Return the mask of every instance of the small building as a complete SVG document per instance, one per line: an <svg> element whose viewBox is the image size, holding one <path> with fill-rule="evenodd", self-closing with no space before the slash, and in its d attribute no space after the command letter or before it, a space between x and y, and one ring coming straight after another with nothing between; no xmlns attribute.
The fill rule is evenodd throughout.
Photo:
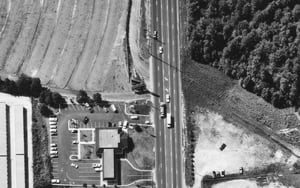
<svg viewBox="0 0 300 188"><path fill-rule="evenodd" d="M102 153L103 161L103 179L114 179L115 177L115 158L114 149L118 148L120 141L120 136L117 129L113 128L115 129L98 129L98 133L99 139L98 138L99 143L98 144L100 149L103 149L103 155Z"/></svg>

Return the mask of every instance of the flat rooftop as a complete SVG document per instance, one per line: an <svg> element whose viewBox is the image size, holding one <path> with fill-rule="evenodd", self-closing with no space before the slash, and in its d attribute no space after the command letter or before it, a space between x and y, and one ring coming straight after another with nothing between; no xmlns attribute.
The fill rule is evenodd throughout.
<svg viewBox="0 0 300 188"><path fill-rule="evenodd" d="M99 143L99 148L118 148L118 144L120 143L120 135L118 133L118 129L98 129Z"/></svg>
<svg viewBox="0 0 300 188"><path fill-rule="evenodd" d="M106 179L111 179L115 177L114 170L114 149L104 149L103 156L103 178Z"/></svg>

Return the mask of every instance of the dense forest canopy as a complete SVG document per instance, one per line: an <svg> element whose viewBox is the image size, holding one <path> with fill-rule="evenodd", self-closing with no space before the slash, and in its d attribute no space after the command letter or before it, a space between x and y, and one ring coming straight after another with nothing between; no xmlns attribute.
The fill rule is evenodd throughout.
<svg viewBox="0 0 300 188"><path fill-rule="evenodd" d="M189 0L189 36L192 59L200 63L208 64L222 71L232 78L241 80L241 84L245 89L258 95L268 102L272 103L276 107L281 108L300 105L300 4L300 0L194 0Z"/></svg>

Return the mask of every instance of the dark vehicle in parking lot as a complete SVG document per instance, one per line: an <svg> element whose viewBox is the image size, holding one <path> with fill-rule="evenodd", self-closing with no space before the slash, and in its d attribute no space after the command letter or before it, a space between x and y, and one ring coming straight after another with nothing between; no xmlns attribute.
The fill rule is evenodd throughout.
<svg viewBox="0 0 300 188"><path fill-rule="evenodd" d="M83 123L86 124L89 122L89 119L86 115L83 120Z"/></svg>

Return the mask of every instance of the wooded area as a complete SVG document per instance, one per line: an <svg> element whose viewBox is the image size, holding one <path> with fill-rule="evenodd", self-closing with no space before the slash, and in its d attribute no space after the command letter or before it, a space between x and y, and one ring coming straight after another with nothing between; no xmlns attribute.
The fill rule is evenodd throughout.
<svg viewBox="0 0 300 188"><path fill-rule="evenodd" d="M241 86L259 96L276 107L281 108L300 105L300 16L300 0L234 0L190 0L189 5L189 23L188 34L192 59L200 63L208 64L222 71L231 78L241 80Z"/></svg>

